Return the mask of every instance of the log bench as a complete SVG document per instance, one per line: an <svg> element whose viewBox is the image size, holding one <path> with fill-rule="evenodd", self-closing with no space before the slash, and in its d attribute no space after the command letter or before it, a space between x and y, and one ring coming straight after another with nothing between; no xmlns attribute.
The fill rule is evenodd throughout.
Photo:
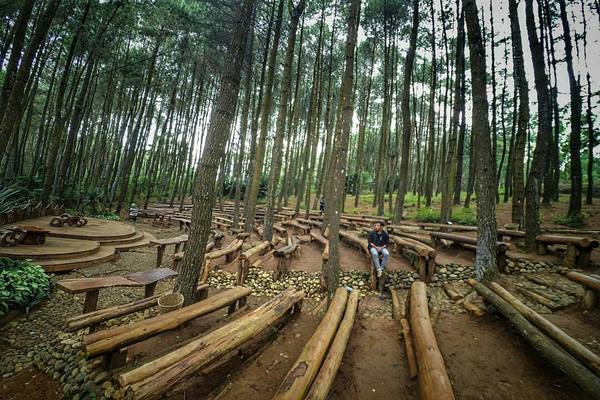
<svg viewBox="0 0 600 400"><path fill-rule="evenodd" d="M85 293L85 300L83 310L84 314L96 310L100 289L112 287L133 287L142 286L139 282L133 281L122 276L105 276L107 277L89 278L79 278L65 279L57 282L56 287L65 292L71 294L76 294Z"/></svg>
<svg viewBox="0 0 600 400"><path fill-rule="evenodd" d="M239 256L242 247L245 239L236 239L229 244L229 245L222 249L217 250L210 252L205 255L205 261L202 270L200 282L204 283L208 281L209 274L213 267L211 261L221 257L225 256L226 263L229 263Z"/></svg>
<svg viewBox="0 0 600 400"><path fill-rule="evenodd" d="M179 223L179 229L180 231L185 229L185 230L189 232L191 228L191 220L186 218L176 217L171 219Z"/></svg>
<svg viewBox="0 0 600 400"><path fill-rule="evenodd" d="M434 247L439 248L441 244L441 240L447 240L475 252L477 244L477 239L472 237L440 232L431 232L430 235L434 244ZM506 268L507 253L509 246L509 244L502 242L497 242L496 250L497 248L497 263L498 269L502 272L504 272Z"/></svg>
<svg viewBox="0 0 600 400"><path fill-rule="evenodd" d="M298 239L295 235L287 238L287 244L283 247L274 251L274 256L277 262L276 268L274 272L274 280L279 280L287 273L292 257L297 256L300 248Z"/></svg>
<svg viewBox="0 0 600 400"><path fill-rule="evenodd" d="M600 291L600 279L589 275L574 271L570 271L565 274L567 278L584 286L584 296L582 300L582 306L584 310L591 310L595 308L598 304L598 294Z"/></svg>
<svg viewBox="0 0 600 400"><path fill-rule="evenodd" d="M110 276L95 278L75 278L62 280L56 283L56 287L67 293L73 294L86 293L83 310L83 314L91 313L97 309L97 305L100 289L112 287L135 287L144 286L145 290L144 297L146 299L154 296L155 287L158 281L178 275L175 271L167 268L160 268L136 273L132 273L125 277L121 276Z"/></svg>
<svg viewBox="0 0 600 400"><path fill-rule="evenodd" d="M206 299L180 309L137 322L89 334L84 337L85 354L89 359L100 356L104 357L104 364L109 369L117 368L126 363L127 353L127 346L137 343L170 330L176 329L191 320L211 313L221 308L228 307L228 314L234 313L237 303L241 306L245 303L245 299L251 292L251 288L237 287L219 293Z"/></svg>
<svg viewBox="0 0 600 400"><path fill-rule="evenodd" d="M456 224L430 223L423 222L417 222L414 224L423 229L428 230L430 229L448 233L451 232L457 232L464 231L462 232L470 231L477 232L477 226L462 225Z"/></svg>
<svg viewBox="0 0 600 400"><path fill-rule="evenodd" d="M175 237L163 239L158 239L150 240L150 244L157 246L157 258L156 267L160 268L162 264L166 248L166 246L170 245L174 245L175 249L174 253L178 253L182 244L185 246L188 240L188 235L186 234Z"/></svg>
<svg viewBox="0 0 600 400"><path fill-rule="evenodd" d="M597 240L574 236L558 235L543 234L537 236L536 240L538 244L538 254L543 255L548 254L548 245L566 245L566 252L564 258L564 265L569 268L572 268L576 266L580 268L585 268L589 266L592 249L599 247L600 242Z"/></svg>
<svg viewBox="0 0 600 400"><path fill-rule="evenodd" d="M263 241L251 248L240 254L238 258L237 286L242 286L244 283L249 271L249 269L253 262L255 261L263 255L268 252L272 245L270 241Z"/></svg>
<svg viewBox="0 0 600 400"><path fill-rule="evenodd" d="M436 263L435 260L437 254L436 250L422 243L410 238L394 235L390 235L390 238L395 245L395 251L399 254L405 256L409 254L415 257L416 261L414 266L419 274L419 279L428 284L434 276Z"/></svg>
<svg viewBox="0 0 600 400"><path fill-rule="evenodd" d="M89 333L94 333L97 324L116 318L139 311L156 306L158 303L158 299L166 293L162 293L146 298L132 302L114 306L94 311L89 313L77 315L66 320L65 329L70 332L90 327ZM209 284L200 284L196 290L200 299L207 298Z"/></svg>
<svg viewBox="0 0 600 400"><path fill-rule="evenodd" d="M279 235L284 238L287 238L288 236L288 231L284 227L277 225L273 225L273 230Z"/></svg>
<svg viewBox="0 0 600 400"><path fill-rule="evenodd" d="M117 379L119 384L133 400L164 398L164 394L181 382L192 376L222 356L232 352L241 345L267 330L271 326L289 321L286 316L297 314L300 310L304 293L293 289L287 289L256 309L232 321L225 325L206 334L199 335L186 344L148 363L142 365L134 369L120 374Z"/></svg>
<svg viewBox="0 0 600 400"><path fill-rule="evenodd" d="M173 259L172 268L173 270L177 270L179 264L183 259L185 252L183 251L180 252L178 252L171 255L172 261ZM212 250L215 246L215 242L209 242L208 244L207 242L206 250L204 251L208 252Z"/></svg>
<svg viewBox="0 0 600 400"><path fill-rule="evenodd" d="M497 229L498 242L499 241L503 241L504 237L508 237L512 240L517 239L521 239L525 238L525 232L523 231L508 229Z"/></svg>
<svg viewBox="0 0 600 400"><path fill-rule="evenodd" d="M301 224L298 221L292 220L281 221L281 225L291 227L295 232L302 235L307 234L310 232L310 226Z"/></svg>

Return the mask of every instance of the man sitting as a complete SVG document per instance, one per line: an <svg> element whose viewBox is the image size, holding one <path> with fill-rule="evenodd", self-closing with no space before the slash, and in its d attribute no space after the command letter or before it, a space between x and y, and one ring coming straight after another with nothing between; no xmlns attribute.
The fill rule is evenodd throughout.
<svg viewBox="0 0 600 400"><path fill-rule="evenodd" d="M389 257L389 253L387 246L389 243L389 235L383 229L384 222L378 222L374 224L374 229L368 235L368 248L373 258L373 262L377 270L377 277L381 277L384 269L385 269ZM379 254L383 255L383 259L380 264Z"/></svg>

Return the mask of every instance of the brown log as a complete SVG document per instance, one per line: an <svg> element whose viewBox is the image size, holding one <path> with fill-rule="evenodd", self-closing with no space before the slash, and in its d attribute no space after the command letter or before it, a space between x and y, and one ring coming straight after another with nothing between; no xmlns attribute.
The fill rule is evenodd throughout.
<svg viewBox="0 0 600 400"><path fill-rule="evenodd" d="M205 258L207 260L215 259L235 252L241 249L242 245L243 245L244 241L240 239L235 239L237 240L232 241L229 245L222 249L206 253Z"/></svg>
<svg viewBox="0 0 600 400"><path fill-rule="evenodd" d="M205 300L180 309L145 320L111 329L98 332L88 335L84 338L86 357L93 357L114 351L131 344L138 342L166 331L174 329L180 326L187 321L208 314L226 306L242 298L247 296L251 293L251 289L240 287L236 287L217 294Z"/></svg>
<svg viewBox="0 0 600 400"><path fill-rule="evenodd" d="M555 311L561 308L560 305L552 301L544 296L527 289L527 288L521 286L517 286L516 289L524 295L537 302L549 308L554 311Z"/></svg>
<svg viewBox="0 0 600 400"><path fill-rule="evenodd" d="M576 290L570 289L569 287L565 287L558 284L557 282L553 281L544 280L537 276L531 275L522 275L527 279L539 285L551 287L557 289L566 293L572 296L578 297L581 294Z"/></svg>
<svg viewBox="0 0 600 400"><path fill-rule="evenodd" d="M483 316L485 313L485 311L481 310L478 306L473 303L469 301L464 301L462 304L464 309L471 313L479 317Z"/></svg>
<svg viewBox="0 0 600 400"><path fill-rule="evenodd" d="M356 290L349 295L343 319L340 324L334 339L327 353L327 355L305 399L310 400L325 400L328 396L342 361L354 323L360 293Z"/></svg>
<svg viewBox="0 0 600 400"><path fill-rule="evenodd" d="M532 323L562 346L566 350L581 361L591 369L596 375L600 376L600 357L592 352L576 340L567 334L562 330L522 302L503 287L495 282L490 282L487 286L489 287L519 312Z"/></svg>
<svg viewBox="0 0 600 400"><path fill-rule="evenodd" d="M411 379L417 378L418 373L418 366L413 345L411 333L410 325L407 319L403 318L400 321L401 326L404 340L406 353L409 372Z"/></svg>
<svg viewBox="0 0 600 400"><path fill-rule="evenodd" d="M134 399L157 399L176 385L203 368L213 361L226 354L255 336L277 322L303 299L305 293L292 289L288 289L255 310L235 320L228 324L194 340L176 350L133 370L121 374L118 380L122 387L127 387L127 392Z"/></svg>
<svg viewBox="0 0 600 400"><path fill-rule="evenodd" d="M581 247L587 247L593 244L590 239L583 237L560 235L541 234L543 235L537 235L536 239L538 242L542 242L548 244L570 244L575 245Z"/></svg>
<svg viewBox="0 0 600 400"><path fill-rule="evenodd" d="M321 321L319 325L305 346L302 352L282 382L273 398L273 399L282 400L286 399L291 400L302 399L309 389L318 372L324 358L337 330L345 310L348 297L346 289L342 288L338 288L331 303L327 312Z"/></svg>
<svg viewBox="0 0 600 400"><path fill-rule="evenodd" d="M267 241L264 241L249 249L241 254L240 257L241 260L249 260L252 258L260 255L266 250L270 247L271 243Z"/></svg>
<svg viewBox="0 0 600 400"><path fill-rule="evenodd" d="M283 257L288 256L293 253L297 250L299 246L299 242L297 238L295 236L291 236L289 237L288 238L288 244L280 249L276 249L274 252L275 257Z"/></svg>
<svg viewBox="0 0 600 400"><path fill-rule="evenodd" d="M567 278L571 280L581 284L596 291L600 291L600 279L578 272L573 271L566 273Z"/></svg>
<svg viewBox="0 0 600 400"><path fill-rule="evenodd" d="M405 318L405 305L403 304L403 300L398 294L397 290L395 289L391 289L390 291L392 299L392 314L394 319L399 320Z"/></svg>
<svg viewBox="0 0 600 400"><path fill-rule="evenodd" d="M416 280L411 287L410 312L410 323L413 333L416 353L419 369L419 386L420 398L423 400L436 400L455 399L454 394L445 366L443 358L439 350L435 336L432 328L428 310L427 291L427 287L425 283Z"/></svg>
<svg viewBox="0 0 600 400"><path fill-rule="evenodd" d="M501 313L505 316L510 323L516 328L515 331L520 335L547 361L563 372L589 396L595 399L600 399L600 378L587 368L573 356L545 334L528 320L514 307L493 291L484 285L472 279L469 279L469 284Z"/></svg>
<svg viewBox="0 0 600 400"><path fill-rule="evenodd" d="M132 313L152 307L157 305L158 299L164 294L160 294L140 300L95 311L90 313L82 314L73 317L66 320L66 330L70 332L92 326L110 319L117 318Z"/></svg>
<svg viewBox="0 0 600 400"><path fill-rule="evenodd" d="M341 238L346 242L353 245L359 249L361 249L368 258L370 258L370 253L369 253L367 241L362 239L355 235L347 232L341 231L339 233L340 238Z"/></svg>
<svg viewBox="0 0 600 400"><path fill-rule="evenodd" d="M585 287L584 295L582 299L582 308L585 310L591 310L595 308L598 304L598 298L597 293L593 290L589 288Z"/></svg>
<svg viewBox="0 0 600 400"><path fill-rule="evenodd" d="M436 250L422 243L410 238L404 238L394 235L390 235L390 237L397 246L406 247L412 250L418 255L422 257L428 257L435 258L437 254Z"/></svg>
<svg viewBox="0 0 600 400"><path fill-rule="evenodd" d="M456 301L460 300L463 296L458 293L449 283L445 282L441 285L446 293L451 300Z"/></svg>

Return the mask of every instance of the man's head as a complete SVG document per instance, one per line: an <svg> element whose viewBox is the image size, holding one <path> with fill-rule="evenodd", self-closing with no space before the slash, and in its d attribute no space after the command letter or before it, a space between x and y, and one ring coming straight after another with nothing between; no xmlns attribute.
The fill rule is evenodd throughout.
<svg viewBox="0 0 600 400"><path fill-rule="evenodd" d="M376 222L374 225L374 230L377 232L381 232L383 230L384 222L380 221L381 222Z"/></svg>

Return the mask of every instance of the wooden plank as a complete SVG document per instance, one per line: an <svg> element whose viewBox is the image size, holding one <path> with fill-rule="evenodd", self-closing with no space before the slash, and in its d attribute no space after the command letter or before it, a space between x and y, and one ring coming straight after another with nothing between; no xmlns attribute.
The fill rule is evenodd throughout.
<svg viewBox="0 0 600 400"><path fill-rule="evenodd" d="M122 286L128 287L143 286L139 283L121 276L105 276L107 277L95 278L79 278L65 279L57 282L56 285L59 289L71 294L76 294L91 291L95 291L104 288Z"/></svg>
<svg viewBox="0 0 600 400"><path fill-rule="evenodd" d="M147 271L132 273L126 276L128 279L138 283L142 285L146 285L157 282L164 279L176 276L178 275L178 273L169 268L155 268Z"/></svg>

